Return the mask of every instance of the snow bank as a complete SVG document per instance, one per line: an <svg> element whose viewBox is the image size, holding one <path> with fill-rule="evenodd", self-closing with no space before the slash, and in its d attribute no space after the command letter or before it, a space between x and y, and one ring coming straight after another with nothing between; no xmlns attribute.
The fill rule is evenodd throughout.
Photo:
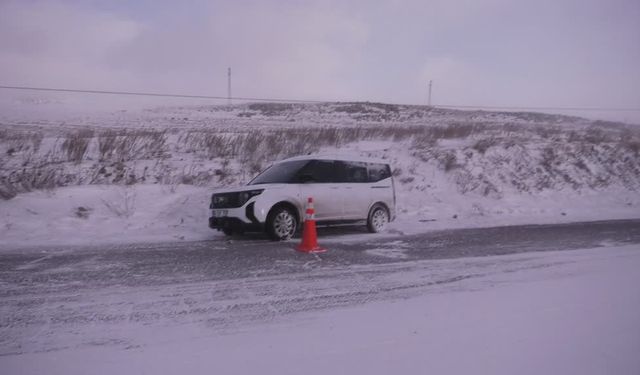
<svg viewBox="0 0 640 375"><path fill-rule="evenodd" d="M185 185L134 185L130 186L90 185L54 189L21 194L9 201L0 201L0 250L22 247L56 245L91 245L111 243L120 243L210 240L223 234L208 228L208 207L211 188ZM473 196L460 196L446 190L436 190L427 194L398 184L398 215L385 232L390 235L424 233L431 230L523 224L535 224L637 218L640 197L628 191L621 191L617 194L606 193L583 195L557 193L544 196L516 195L502 199ZM353 235L340 233L339 241L359 240L368 235L355 228ZM325 237L325 241L339 240Z"/></svg>
<svg viewBox="0 0 640 375"><path fill-rule="evenodd" d="M138 185L129 187L113 186L82 186L61 188L48 191L38 191L20 195L8 201L0 202L0 239L3 248L39 245L86 245L107 243L154 242L209 239L215 234L208 226L208 204L210 193L208 189L184 185Z"/></svg>

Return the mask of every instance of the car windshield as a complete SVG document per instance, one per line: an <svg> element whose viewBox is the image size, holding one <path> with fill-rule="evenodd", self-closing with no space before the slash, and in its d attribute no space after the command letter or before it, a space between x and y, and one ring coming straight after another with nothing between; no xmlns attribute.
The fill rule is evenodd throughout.
<svg viewBox="0 0 640 375"><path fill-rule="evenodd" d="M296 182L295 178L298 171L306 165L310 160L296 160L294 161L289 161L275 164L270 167L261 173L252 180L249 185L276 183L291 183Z"/></svg>

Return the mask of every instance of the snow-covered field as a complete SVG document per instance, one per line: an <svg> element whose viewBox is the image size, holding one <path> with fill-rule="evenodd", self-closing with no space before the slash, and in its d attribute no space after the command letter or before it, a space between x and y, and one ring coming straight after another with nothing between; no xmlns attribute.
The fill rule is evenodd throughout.
<svg viewBox="0 0 640 375"><path fill-rule="evenodd" d="M281 104L265 103L224 106L167 106L148 109L71 116L63 111L47 117L56 101L30 101L32 109L43 106L50 111L21 111L26 117L5 111L0 124L0 197L0 236L5 247L68 243L73 244L143 241L194 240L210 238L216 234L206 228L207 200L212 188L242 184L274 160L306 152L349 153L386 159L393 167L398 195L398 219L389 229L391 233L413 233L446 228L637 218L640 205L640 127L546 114L442 110L416 106L401 106L373 103Z"/></svg>
<svg viewBox="0 0 640 375"><path fill-rule="evenodd" d="M26 353L0 356L1 372L9 374L109 374L120 373L143 374L243 374L256 373L279 374L390 374L469 374L637 374L640 370L640 295L635 287L640 283L640 248L636 245L612 246L595 249L417 262L410 268L389 266L384 278L406 285L417 281L425 286L407 296L397 294L385 299L349 307L282 315L274 320L221 329L202 321L189 324L170 318L149 326L134 321L116 325L107 321L91 324L80 324L66 334L49 337L66 323L52 322L20 340L26 342L54 342L62 348L30 351L30 346L21 346ZM119 306L144 305L158 297L166 304L173 295L187 309L190 299L202 298L213 303L222 303L206 292L207 284L157 287L123 287L97 290L92 294L77 294L70 303L81 306L102 306L106 315ZM248 282L257 283L258 279L236 281L233 294L245 297L235 308L258 298L303 299L307 287L295 278L264 280L276 294L261 298L250 291ZM375 265L349 271L350 278L313 277L314 282L340 288L341 283L352 289L369 288L366 284L353 283L357 273ZM72 336L88 344L73 348ZM276 304L273 310L286 309L286 304Z"/></svg>

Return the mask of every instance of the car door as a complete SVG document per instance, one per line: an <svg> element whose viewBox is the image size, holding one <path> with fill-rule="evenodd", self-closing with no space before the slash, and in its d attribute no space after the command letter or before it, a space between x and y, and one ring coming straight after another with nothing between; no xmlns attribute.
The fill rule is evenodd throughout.
<svg viewBox="0 0 640 375"><path fill-rule="evenodd" d="M343 217L347 220L354 220L366 218L371 201L371 192L368 183L368 174L367 163L350 161L341 161L343 179L342 188L344 191Z"/></svg>
<svg viewBox="0 0 640 375"><path fill-rule="evenodd" d="M324 221L341 220L344 201L344 192L337 181L336 174L336 163L332 160L311 160L299 173L298 180L300 181L299 186L299 193L301 202L306 202L308 197L312 197L314 202L315 215L316 221Z"/></svg>
<svg viewBox="0 0 640 375"><path fill-rule="evenodd" d="M380 202L384 203L389 208L391 217L395 217L395 194L392 176L390 167L388 164L378 163L368 163L369 181L368 185L371 196L371 203Z"/></svg>

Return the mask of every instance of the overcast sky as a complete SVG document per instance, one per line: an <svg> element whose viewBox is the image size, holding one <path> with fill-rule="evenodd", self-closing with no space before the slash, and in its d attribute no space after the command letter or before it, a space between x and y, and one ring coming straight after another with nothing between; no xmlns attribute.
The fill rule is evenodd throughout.
<svg viewBox="0 0 640 375"><path fill-rule="evenodd" d="M426 103L428 80L433 80L433 104L516 106L640 107L640 0L501 0L277 1L58 1L0 0L0 84L89 89L126 90L226 96L228 66L233 72L233 95L238 96L332 100L361 100L416 104Z"/></svg>

